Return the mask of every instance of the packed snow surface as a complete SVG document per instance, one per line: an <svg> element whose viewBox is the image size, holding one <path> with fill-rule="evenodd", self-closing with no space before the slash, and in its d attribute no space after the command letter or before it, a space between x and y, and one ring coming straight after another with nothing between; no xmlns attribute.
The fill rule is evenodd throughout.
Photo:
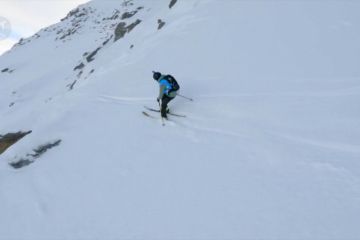
<svg viewBox="0 0 360 240"><path fill-rule="evenodd" d="M360 239L360 201L360 3L356 1L251 1L179 0L169 9L170 1L148 0L119 1L93 1L79 7L59 23L44 29L31 38L23 40L10 51L0 57L0 135L20 131L33 131L0 155L0 239L294 239ZM181 85L181 94L193 98L191 102L179 96L170 103L170 111L188 116L184 118L170 116L164 128L157 112L148 112L159 119L143 117L144 106L157 107L158 84L152 79L152 70L173 74ZM49 150L26 167L14 169L9 164L29 157L38 146L60 140L61 144ZM115 42L115 28L125 35ZM166 24L159 30L159 19Z"/></svg>

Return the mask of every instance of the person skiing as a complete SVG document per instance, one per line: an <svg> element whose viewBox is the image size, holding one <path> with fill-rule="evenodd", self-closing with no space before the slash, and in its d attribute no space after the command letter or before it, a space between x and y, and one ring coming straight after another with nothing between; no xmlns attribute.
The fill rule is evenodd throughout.
<svg viewBox="0 0 360 240"><path fill-rule="evenodd" d="M159 72L157 72L153 71L153 79L159 83L159 95L157 99L158 102L160 106L161 117L167 119L167 114L169 111L168 107L168 103L173 100L176 96L177 92L180 88L179 84L177 82L173 76L169 75L164 75Z"/></svg>

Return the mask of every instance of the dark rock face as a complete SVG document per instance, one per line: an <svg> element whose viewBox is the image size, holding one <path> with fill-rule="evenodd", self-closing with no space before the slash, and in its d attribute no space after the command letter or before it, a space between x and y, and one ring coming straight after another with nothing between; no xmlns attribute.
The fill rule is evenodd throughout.
<svg viewBox="0 0 360 240"><path fill-rule="evenodd" d="M79 65L74 68L74 71L83 69L85 66L85 64L84 63L80 63Z"/></svg>
<svg viewBox="0 0 360 240"><path fill-rule="evenodd" d="M35 162L36 160L37 159L50 149L54 147L59 146L61 142L61 140L57 140L57 141L50 143L45 144L40 146L35 149L34 149L32 154L27 154L26 157L28 158L23 158L15 162L13 162L9 163L9 165L16 169L20 169L21 168L29 165Z"/></svg>
<svg viewBox="0 0 360 240"><path fill-rule="evenodd" d="M111 35L111 37L105 41L104 41L102 45L105 46L113 37L113 35Z"/></svg>
<svg viewBox="0 0 360 240"><path fill-rule="evenodd" d="M76 29L69 29L58 39L62 40L70 36L76 32L78 30Z"/></svg>
<svg viewBox="0 0 360 240"><path fill-rule="evenodd" d="M170 9L176 4L177 0L171 0L171 3L170 1L169 7Z"/></svg>
<svg viewBox="0 0 360 240"><path fill-rule="evenodd" d="M105 18L102 19L104 20L115 20L119 18L120 11L116 9L114 13L111 17Z"/></svg>
<svg viewBox="0 0 360 240"><path fill-rule="evenodd" d="M123 38L127 31L126 24L125 22L122 22L118 24L115 30L115 40L113 41L116 41L122 38Z"/></svg>
<svg viewBox="0 0 360 240"><path fill-rule="evenodd" d="M128 33L132 31L137 25L141 23L141 20L137 19L136 21L131 24L127 26L125 22L120 22L117 26L115 30L115 37L114 41L116 41L124 37L126 33Z"/></svg>
<svg viewBox="0 0 360 240"><path fill-rule="evenodd" d="M122 4L124 7L129 6L130 6L134 5L133 0L124 0Z"/></svg>
<svg viewBox="0 0 360 240"><path fill-rule="evenodd" d="M137 25L141 23L141 20L137 19L134 23L131 24L127 27L128 31L127 30L128 33L132 31Z"/></svg>
<svg viewBox="0 0 360 240"><path fill-rule="evenodd" d="M1 154L7 150L5 149L7 149L21 139L32 132L33 131L29 131L27 132L21 132L13 133L9 133L5 135L4 136L0 135L0 154Z"/></svg>
<svg viewBox="0 0 360 240"><path fill-rule="evenodd" d="M21 38L17 44L15 44L20 46L25 44L31 41L27 40L23 39L25 38Z"/></svg>
<svg viewBox="0 0 360 240"><path fill-rule="evenodd" d="M72 83L67 85L67 87L70 89L68 90L73 90L74 87L77 82L77 80L74 80Z"/></svg>
<svg viewBox="0 0 360 240"><path fill-rule="evenodd" d="M73 17L75 18L79 18L87 15L88 13L88 9L83 8L79 9L81 8L77 8L73 10L68 13L68 15L64 18L60 20L63 21Z"/></svg>
<svg viewBox="0 0 360 240"><path fill-rule="evenodd" d="M83 73L83 71L80 71L77 75L78 78L80 78Z"/></svg>
<svg viewBox="0 0 360 240"><path fill-rule="evenodd" d="M133 11L131 12L127 12L123 13L121 18L122 20L130 18L136 14L137 12L138 11Z"/></svg>
<svg viewBox="0 0 360 240"><path fill-rule="evenodd" d="M11 73L15 70L14 69L4 68L6 69L3 69L2 68L1 73Z"/></svg>
<svg viewBox="0 0 360 240"><path fill-rule="evenodd" d="M16 162L10 163L8 164L13 167L15 169L19 169L26 166L30 165L30 164L34 162L27 159L22 159Z"/></svg>
<svg viewBox="0 0 360 240"><path fill-rule="evenodd" d="M65 28L62 29L54 28L53 31L56 31L57 36L55 40L61 40L64 42L71 39L71 36L78 32L83 26L83 23L86 22L90 15L94 12L92 8L90 7L88 8L78 8L72 11L64 18L60 21L68 21L69 25Z"/></svg>
<svg viewBox="0 0 360 240"><path fill-rule="evenodd" d="M69 12L69 14L65 17L69 17L68 18L73 16L80 12L80 10L81 9L77 8Z"/></svg>
<svg viewBox="0 0 360 240"><path fill-rule="evenodd" d="M86 58L88 62L90 62L94 60L94 57L98 52L101 48L101 47L97 48L96 50L89 54L90 55L86 57L88 58Z"/></svg>
<svg viewBox="0 0 360 240"><path fill-rule="evenodd" d="M61 141L62 140L59 140L55 141L55 142L42 145L32 151L34 151L34 154L30 154L29 156L36 158L40 157L42 155L48 150L59 145L60 145Z"/></svg>
<svg viewBox="0 0 360 240"><path fill-rule="evenodd" d="M158 30L160 30L166 23L160 19L158 19Z"/></svg>

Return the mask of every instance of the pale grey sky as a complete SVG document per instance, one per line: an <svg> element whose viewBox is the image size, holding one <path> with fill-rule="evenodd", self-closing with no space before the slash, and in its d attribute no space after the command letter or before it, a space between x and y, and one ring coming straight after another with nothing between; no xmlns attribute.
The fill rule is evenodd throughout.
<svg viewBox="0 0 360 240"><path fill-rule="evenodd" d="M28 37L32 35L42 28L60 21L60 19L66 16L69 11L81 4L90 1L88 0L0 0L0 19L6 18L11 24L11 35L5 39L0 39L0 55L7 50L22 37Z"/></svg>

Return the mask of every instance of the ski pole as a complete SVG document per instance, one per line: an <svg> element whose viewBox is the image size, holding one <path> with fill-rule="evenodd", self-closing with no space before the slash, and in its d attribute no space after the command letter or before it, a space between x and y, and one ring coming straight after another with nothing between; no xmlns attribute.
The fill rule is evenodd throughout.
<svg viewBox="0 0 360 240"><path fill-rule="evenodd" d="M195 101L191 98L188 98L188 97L178 94L177 95L179 96L190 101Z"/></svg>

